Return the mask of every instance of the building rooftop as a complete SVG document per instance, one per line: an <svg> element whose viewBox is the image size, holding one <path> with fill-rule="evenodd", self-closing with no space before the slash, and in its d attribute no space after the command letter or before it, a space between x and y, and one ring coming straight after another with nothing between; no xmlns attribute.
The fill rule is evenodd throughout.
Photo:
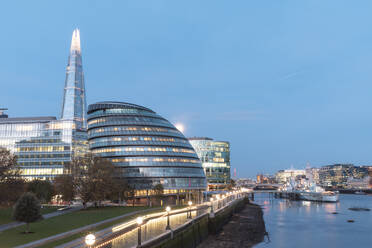
<svg viewBox="0 0 372 248"><path fill-rule="evenodd" d="M44 117L24 117L6 118L0 118L0 124L11 123L25 123L42 122L46 122L50 121L57 120L56 117L48 116Z"/></svg>
<svg viewBox="0 0 372 248"><path fill-rule="evenodd" d="M148 111L152 113L156 113L154 111L148 108L138 105L130 103L125 102L109 101L101 101L103 102L99 102L92 104L90 104L88 108L88 114L92 112L93 111L104 108L125 108L138 109Z"/></svg>
<svg viewBox="0 0 372 248"><path fill-rule="evenodd" d="M212 138L206 137L192 137L188 138L188 140L214 140Z"/></svg>

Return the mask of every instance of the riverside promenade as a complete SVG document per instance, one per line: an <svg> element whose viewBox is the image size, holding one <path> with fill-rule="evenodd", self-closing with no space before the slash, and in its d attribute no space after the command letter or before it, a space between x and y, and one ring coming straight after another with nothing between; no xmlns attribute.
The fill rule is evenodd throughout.
<svg viewBox="0 0 372 248"><path fill-rule="evenodd" d="M95 241L91 248L96 247L129 248L138 246L145 247L177 247L177 244L183 244L183 247L194 247L207 237L210 232L214 233L219 228L227 221L238 208L242 208L247 197L247 192L240 191L236 191L215 197L209 202L180 209L141 216L141 221L139 224L136 219L107 228L93 234L95 237ZM57 247L59 248L70 248L87 247L85 243L84 237L83 237ZM210 230L210 224L213 230Z"/></svg>

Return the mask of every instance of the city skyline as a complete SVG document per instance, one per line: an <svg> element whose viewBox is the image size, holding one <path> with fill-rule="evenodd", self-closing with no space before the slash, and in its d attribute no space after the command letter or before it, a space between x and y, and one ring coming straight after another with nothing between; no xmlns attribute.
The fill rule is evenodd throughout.
<svg viewBox="0 0 372 248"><path fill-rule="evenodd" d="M0 95L0 106L8 108L9 117L28 116L59 116L62 96L62 86L65 76L60 69L66 66L66 57L71 31L77 27L82 31L88 103L104 100L123 100L150 107L174 123L180 122L184 124L186 137L206 136L231 142L231 167L237 169L238 177L252 177L258 172L271 173L292 166L300 169L308 162L313 166L341 163L372 164L370 152L372 148L370 126L372 121L369 94L372 90L372 54L372 38L368 30L370 2L364 1L352 5L342 1L336 3L340 8L334 13L333 20L329 20L328 11L336 2L323 3L315 1L304 5L241 3L239 7L222 3L211 5L212 13L207 17L194 1L186 5L167 2L142 4L130 3L119 5L95 3L93 8L84 3L74 3L76 8L81 9L81 15L77 17L67 11L68 4L56 4L44 15L39 14L45 9L41 4L27 3L16 12L25 17L14 20L14 25L4 26L5 39L0 44L7 59L1 62L0 71L3 76ZM224 12L235 12L235 18L225 18ZM5 12L0 20L12 19ZM16 8L12 3L6 3L8 8ZM24 18L30 18L26 24Z"/></svg>

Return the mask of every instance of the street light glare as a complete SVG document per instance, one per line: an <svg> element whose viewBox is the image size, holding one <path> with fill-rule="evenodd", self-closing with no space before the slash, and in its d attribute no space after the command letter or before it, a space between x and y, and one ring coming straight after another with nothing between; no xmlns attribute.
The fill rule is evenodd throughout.
<svg viewBox="0 0 372 248"><path fill-rule="evenodd" d="M168 212L172 211L171 210L171 209L168 205L166 208L167 213Z"/></svg>
<svg viewBox="0 0 372 248"><path fill-rule="evenodd" d="M137 224L140 225L143 223L143 218L142 217L138 217L136 220Z"/></svg>
<svg viewBox="0 0 372 248"><path fill-rule="evenodd" d="M96 237L95 236L94 234L88 234L85 238L85 243L89 246L93 245L95 242Z"/></svg>
<svg viewBox="0 0 372 248"><path fill-rule="evenodd" d="M192 201L189 201L188 204L190 207L192 205Z"/></svg>

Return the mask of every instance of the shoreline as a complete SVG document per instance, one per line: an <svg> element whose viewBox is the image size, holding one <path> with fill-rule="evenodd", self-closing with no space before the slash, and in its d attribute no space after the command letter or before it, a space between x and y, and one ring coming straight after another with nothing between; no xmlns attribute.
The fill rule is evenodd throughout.
<svg viewBox="0 0 372 248"><path fill-rule="evenodd" d="M198 248L222 248L245 247L251 247L263 241L266 234L266 230L264 221L263 216L263 212L260 206L255 204L249 203L238 213L234 214L227 224L225 224L220 232L215 235L211 235L198 246Z"/></svg>

